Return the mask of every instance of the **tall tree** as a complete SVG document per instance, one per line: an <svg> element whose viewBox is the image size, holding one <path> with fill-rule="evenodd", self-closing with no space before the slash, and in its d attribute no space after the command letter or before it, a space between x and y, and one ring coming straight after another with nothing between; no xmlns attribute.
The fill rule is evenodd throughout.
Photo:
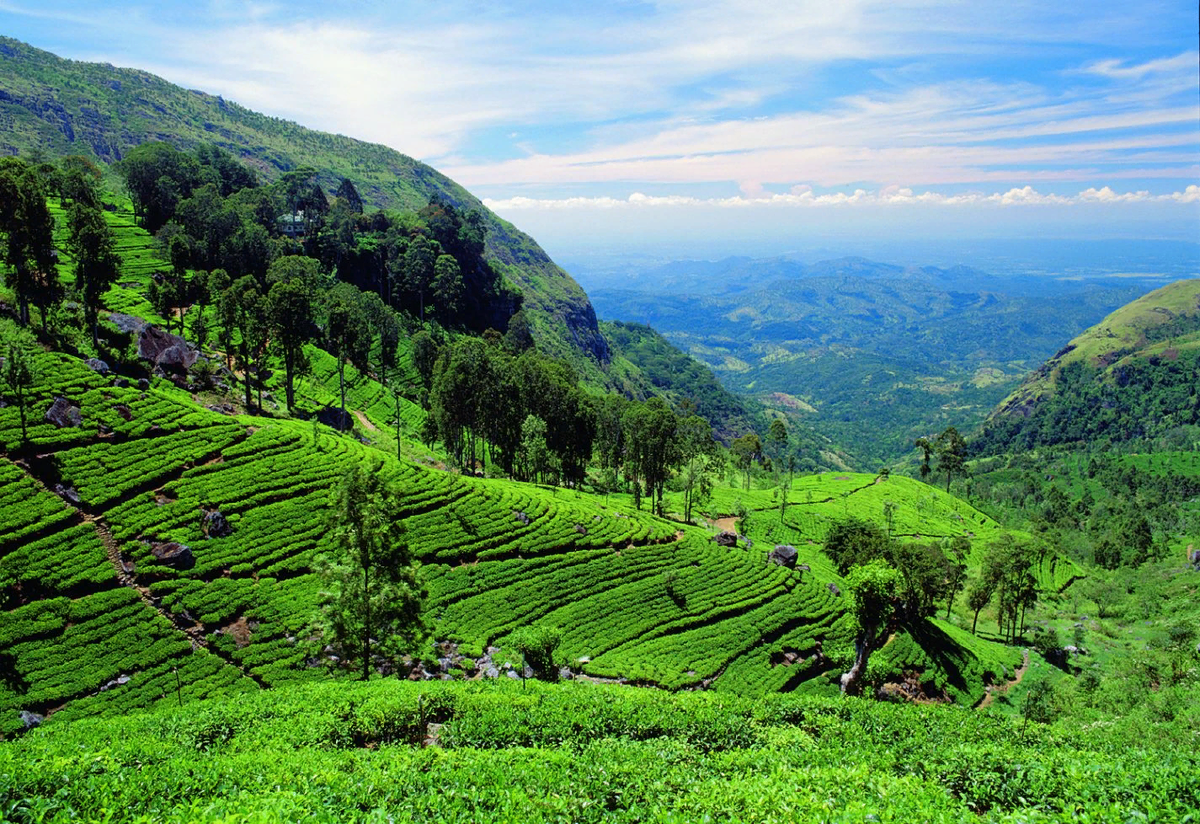
<svg viewBox="0 0 1200 824"><path fill-rule="evenodd" d="M426 595L417 566L404 539L405 531L395 490L386 485L379 475L357 464L333 492L330 525L334 552L319 565L325 586L322 597L324 631L346 658L360 660L362 680L370 678L373 654L379 653L395 661L402 653L414 651L429 634L421 613Z"/></svg>
<svg viewBox="0 0 1200 824"><path fill-rule="evenodd" d="M432 387L435 366L441 351L440 347L427 330L420 330L412 338L411 360L414 368L421 379L424 389L428 392Z"/></svg>
<svg viewBox="0 0 1200 824"><path fill-rule="evenodd" d="M934 445L927 437L920 437L915 440L914 447L922 451L922 462L920 466L920 475L922 480L925 481L932 470L931 463L931 457L934 451Z"/></svg>
<svg viewBox="0 0 1200 824"><path fill-rule="evenodd" d="M316 336L315 315L316 294L321 278L319 261L303 256L283 256L273 261L268 270L267 277L270 287L268 294L267 317L274 345L284 360L285 396L288 409L295 409L294 382L296 375L306 368L304 346Z"/></svg>
<svg viewBox="0 0 1200 824"><path fill-rule="evenodd" d="M763 449L761 441L756 433L751 432L734 440L731 445L731 450L734 456L737 467L744 472L744 487L747 491L750 487L750 476L754 461L761 459Z"/></svg>
<svg viewBox="0 0 1200 824"><path fill-rule="evenodd" d="M28 444L27 417L28 396L34 385L36 377L32 359L26 348L19 339L13 339L6 343L4 361L0 368L0 374L9 392L16 401L19 413L22 443Z"/></svg>
<svg viewBox="0 0 1200 824"><path fill-rule="evenodd" d="M98 347L98 317L102 295L116 282L120 272L120 259L116 252L115 239L102 211L94 202L77 196L68 211L69 247L75 263L76 288L80 294L85 312L86 321L90 329L94 347Z"/></svg>
<svg viewBox="0 0 1200 824"><path fill-rule="evenodd" d="M437 305L437 316L444 325L450 325L458 314L464 290L462 274L459 264L453 256L444 254L437 257L434 264L434 274L431 286Z"/></svg>
<svg viewBox="0 0 1200 824"><path fill-rule="evenodd" d="M345 366L349 362L361 371L366 371L371 339L370 329L362 307L361 292L350 284L339 283L326 294L326 342L330 352L337 359L338 367L341 413L340 424L347 427Z"/></svg>
<svg viewBox="0 0 1200 824"><path fill-rule="evenodd" d="M881 560L875 560L852 569L846 580L851 602L850 613L856 621L859 629L856 639L856 652L854 664L840 679L842 693L854 695L859 693L870 655L887 641L887 625L895 613L901 581L900 573Z"/></svg>
<svg viewBox="0 0 1200 824"><path fill-rule="evenodd" d="M252 375L259 367L259 361L265 353L260 348L267 338L267 305L259 290L257 280L249 274L238 279L221 294L220 313L231 334L237 333L235 364L243 371L243 381L245 389L245 406L248 411L252 406Z"/></svg>
<svg viewBox="0 0 1200 824"><path fill-rule="evenodd" d="M434 279L436 254L433 245L422 235L418 234L409 242L404 256L402 268L403 274L402 282L405 291L419 296L419 318L423 323L425 296Z"/></svg>
<svg viewBox="0 0 1200 824"><path fill-rule="evenodd" d="M273 283L268 296L268 317L275 344L283 358L284 366L285 400L289 410L295 409L294 378L304 369L304 345L314 338L313 295L302 281L290 280Z"/></svg>
<svg viewBox="0 0 1200 824"><path fill-rule="evenodd" d="M771 459L772 467L778 480L780 471L784 469L785 459L789 444L789 437L785 422L779 418L774 418L768 428L767 436L763 446L766 454Z"/></svg>
<svg viewBox="0 0 1200 824"><path fill-rule="evenodd" d="M938 469L946 474L946 492L949 493L952 475L961 474L965 471L966 443L955 427L951 426L938 435L935 445L938 457Z"/></svg>
<svg viewBox="0 0 1200 824"><path fill-rule="evenodd" d="M40 308L43 328L47 328L47 309L61 300L62 292L57 273L53 243L53 220L47 207L44 183L37 170L18 158L0 159L0 235L3 239L3 261L7 266L5 280L17 299L19 321L24 327L30 324L30 303Z"/></svg>
<svg viewBox="0 0 1200 824"><path fill-rule="evenodd" d="M713 476L719 462L719 455L709 422L699 415L691 415L679 423L678 436L680 455L682 461L679 482L684 492L684 521L691 523L693 506L702 504L711 498L713 487Z"/></svg>
<svg viewBox="0 0 1200 824"><path fill-rule="evenodd" d="M623 425L628 441L628 462L634 469L636 477L641 479L647 496L651 498L658 514L662 515L662 499L663 491L671 470L679 461L679 447L676 435L679 420L661 397L653 396L643 403L631 405Z"/></svg>

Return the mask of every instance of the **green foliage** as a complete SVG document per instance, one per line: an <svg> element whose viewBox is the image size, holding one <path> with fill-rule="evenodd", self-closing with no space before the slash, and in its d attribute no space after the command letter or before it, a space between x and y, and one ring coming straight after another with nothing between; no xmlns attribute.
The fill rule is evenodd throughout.
<svg viewBox="0 0 1200 824"><path fill-rule="evenodd" d="M523 656L526 663L536 673L549 680L558 680L558 666L554 656L562 640L562 633L559 628L545 625L535 625L520 628L509 636L508 642Z"/></svg>
<svg viewBox="0 0 1200 824"><path fill-rule="evenodd" d="M362 679L367 680L373 665L372 651L394 662L402 653L413 652L429 632L421 612L426 594L404 537L405 532L394 492L378 477L358 466L351 470L335 490L330 523L334 548L330 557L319 566L326 592L322 594L323 627L326 636L348 659L361 661Z"/></svg>
<svg viewBox="0 0 1200 824"><path fill-rule="evenodd" d="M6 325L4 329L4 362L0 366L0 376L3 380L6 391L15 401L19 412L22 444L28 441L27 420L27 399L36 382L36 373L27 349L32 344L19 331Z"/></svg>
<svg viewBox="0 0 1200 824"><path fill-rule="evenodd" d="M676 410L682 412L685 405L710 422L723 442L729 443L736 434L752 428L751 416L744 401L721 386L711 370L699 361L676 348L649 326L634 323L604 322L600 326L611 347L615 358L623 358L634 364L643 381L634 387L619 387L626 392L635 391L639 397L661 393Z"/></svg>
<svg viewBox="0 0 1200 824"><path fill-rule="evenodd" d="M976 821L1183 820L1200 804L1192 778L1198 766L1194 754L1128 726L1098 728L1058 721L1027 737L1008 719L944 707L887 705L794 695L755 700L700 693L670 693L584 685L514 685L380 683L312 685L118 719L55 725L0 747L0 772L8 777L0 793L7 817L22 822L58 815L62 820L106 816L113 821L346 821L395 820L490 821L571 820L575 821L818 820ZM438 747L421 748L430 724L439 724Z"/></svg>
<svg viewBox="0 0 1200 824"><path fill-rule="evenodd" d="M30 303L41 309L43 327L47 326L47 311L63 296L54 260L53 239L53 221L46 204L45 183L38 169L17 158L7 157L0 160L0 236L4 241L3 247L4 279L15 295L18 305L18 320L24 327L30 324Z"/></svg>

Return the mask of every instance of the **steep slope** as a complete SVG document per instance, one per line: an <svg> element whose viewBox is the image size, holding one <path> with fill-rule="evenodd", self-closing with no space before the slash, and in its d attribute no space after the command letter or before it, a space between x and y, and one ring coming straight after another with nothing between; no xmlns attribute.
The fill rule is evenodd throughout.
<svg viewBox="0 0 1200 824"><path fill-rule="evenodd" d="M999 451L1005 448L1106 439L1116 441L1162 436L1182 427L1200 425L1200 279L1179 281L1156 290L1116 310L1062 348L994 409L975 447L982 452Z"/></svg>
<svg viewBox="0 0 1200 824"><path fill-rule="evenodd" d="M218 145L260 172L269 182L290 169L315 167L322 187L332 193L343 177L351 179L366 202L380 208L416 210L436 196L464 209L478 209L487 217L487 258L498 264L505 277L521 291L541 345L550 352L571 358L593 381L601 381L600 368L608 362L608 346L597 328L594 310L584 290L529 237L489 211L476 197L431 167L384 146L306 129L293 123L255 113L223 98L181 88L143 71L65 60L12 39L0 37L0 154L37 151L50 158L79 153L111 164L132 147L150 140L168 141L185 150L204 142Z"/></svg>
<svg viewBox="0 0 1200 824"><path fill-rule="evenodd" d="M74 356L44 351L35 355L39 384L31 406L30 447L22 447L17 408L0 407L0 502L0 664L0 735L21 728L20 710L70 719L323 677L321 652L311 630L322 580L313 570L315 557L329 549L329 490L352 463L367 464L397 485L411 547L424 565L438 650L425 664L434 675L481 671L502 663L490 649L519 627L542 623L562 628L562 659L586 675L631 680L675 689L705 686L749 695L803 688L833 689L826 678L836 665L817 653L848 648L851 635L840 578L818 549L830 521L848 512L874 518L884 496L898 504L896 523L924 536L994 536L999 527L976 511L935 489L902 478L881 486L868 476L798 478L787 517L776 535L770 492L721 491L717 506L724 510L735 497L763 510L754 534L766 543L718 547L708 531L661 519L611 500L526 484L464 477L428 468L307 422L217 413L161 378L142 389L94 372ZM953 645L962 659L960 701L977 701L985 682L1013 664L1014 651L966 637ZM807 569L794 571L764 562L773 538L795 544ZM81 424L59 427L41 415L58 396L77 406ZM362 409L365 438L388 428L387 409ZM352 397L371 399L373 381L353 374ZM173 543L189 547L180 564L158 558ZM206 517L216 510L228 527L213 532Z"/></svg>

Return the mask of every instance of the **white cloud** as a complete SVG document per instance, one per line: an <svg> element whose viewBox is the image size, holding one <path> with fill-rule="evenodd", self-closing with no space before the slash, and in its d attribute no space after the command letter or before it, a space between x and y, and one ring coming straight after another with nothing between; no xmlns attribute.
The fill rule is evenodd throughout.
<svg viewBox="0 0 1200 824"><path fill-rule="evenodd" d="M1200 124L1194 49L1176 32L1194 30L1195 4L1098 0L1085 6L1021 1L965 3L954 0L665 0L635 4L568 4L532 12L506 1L362 4L347 0L247 3L213 0L198 6L165 0L153 8L123 0L96 8L77 0L0 0L0 10L17 17L53 17L65 26L85 27L92 44L84 57L135 65L305 125L379 142L431 162L469 188L554 187L567 202L582 183L646 190L683 183L737 186L742 193L730 205L752 202L855 203L855 187L895 203L937 201L934 193L911 194L890 185L985 188L1000 202L1028 204L1043 196L1022 187L1059 181L1093 189L1102 203L1104 183L1162 178L1181 190L1200 179ZM770 193L794 184L846 191L842 194Z"/></svg>
<svg viewBox="0 0 1200 824"><path fill-rule="evenodd" d="M692 207L728 208L845 206L858 204L875 206L910 205L1024 207L1157 202L1200 203L1200 186L1190 185L1183 191L1157 195L1144 191L1118 193L1108 186L1086 189L1075 195L1045 194L1027 185L1001 192L985 193L944 194L934 191L915 192L911 187L893 186L874 191L859 188L851 192L832 192L818 195L808 186L798 186L786 193L774 193L751 197L742 195L720 198L702 198L682 195L650 196L637 191L625 198L599 197L543 198L518 197L484 200L485 205L501 214L536 210L641 209Z"/></svg>

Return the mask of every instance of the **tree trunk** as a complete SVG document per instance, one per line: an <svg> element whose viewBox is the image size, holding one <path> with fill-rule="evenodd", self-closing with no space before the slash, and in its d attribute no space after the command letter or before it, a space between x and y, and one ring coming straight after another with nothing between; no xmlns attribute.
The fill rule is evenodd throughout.
<svg viewBox="0 0 1200 824"><path fill-rule="evenodd" d="M245 406L248 414L252 408L252 404L251 369L248 356L243 358L243 379L245 391Z"/></svg>
<svg viewBox="0 0 1200 824"><path fill-rule="evenodd" d="M339 356L338 363L339 380L341 407L341 415L339 419L339 429L344 423L346 416L346 402L345 398L346 394L344 374L345 361L344 357Z"/></svg>
<svg viewBox="0 0 1200 824"><path fill-rule="evenodd" d="M284 353L285 377L285 394L286 402L289 412L294 409L294 390L293 375L295 355L289 346Z"/></svg>
<svg viewBox="0 0 1200 824"><path fill-rule="evenodd" d="M869 657L876 649L878 642L878 627L873 627L866 630L864 634L856 644L856 660L850 670L843 674L840 680L842 694L857 695L861 693L861 682L865 674Z"/></svg>
<svg viewBox="0 0 1200 824"><path fill-rule="evenodd" d="M370 665L370 639L372 627L371 622L371 606L369 580L369 564L364 563L363 567L364 587L364 615L363 638L363 662L362 681L369 681Z"/></svg>
<svg viewBox="0 0 1200 824"><path fill-rule="evenodd" d="M980 614L981 609L975 610L974 615L971 633L974 635L976 632L976 628L979 612Z"/></svg>
<svg viewBox="0 0 1200 824"><path fill-rule="evenodd" d="M21 387L17 387L16 392L18 404L21 428L22 444L27 446L28 442L27 427L26 406L24 389Z"/></svg>

